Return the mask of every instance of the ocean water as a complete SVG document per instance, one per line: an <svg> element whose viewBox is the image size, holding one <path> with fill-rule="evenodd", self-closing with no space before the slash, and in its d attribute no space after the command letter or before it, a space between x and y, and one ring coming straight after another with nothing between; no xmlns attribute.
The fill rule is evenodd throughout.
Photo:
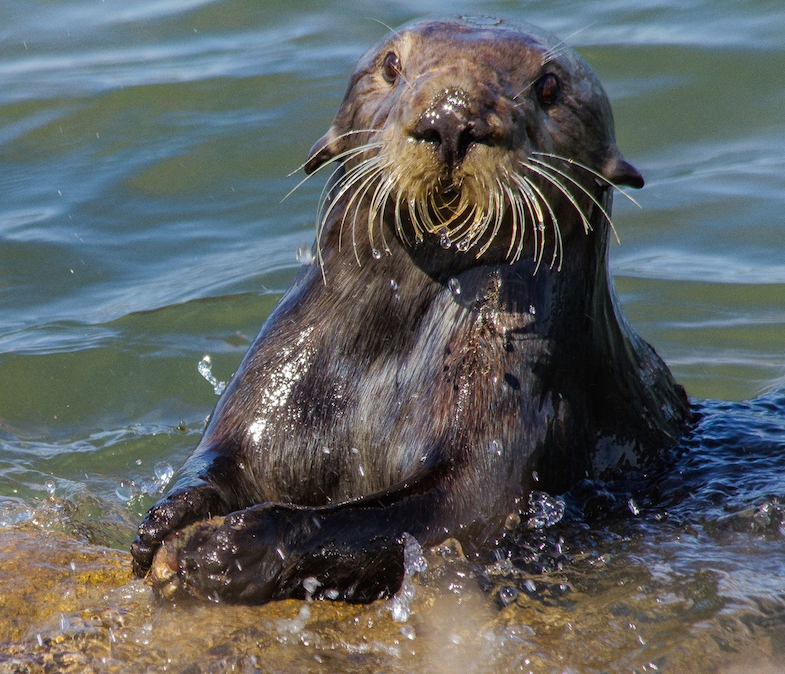
<svg viewBox="0 0 785 674"><path fill-rule="evenodd" d="M655 346L706 416L691 454L678 465L682 483L663 487L664 504L633 524L609 523L598 540L576 536L574 559L590 548L610 559L595 578L578 564L567 577L541 587L570 585L582 601L552 607L532 590L537 609L522 605L527 581L511 572L484 594L468 590L486 624L504 622L512 632L489 631L487 665L503 671L672 671L718 671L754 661L763 672L785 661L785 535L779 502L785 494L785 250L785 8L780 1L499 1L179 0L2 0L0 4L0 539L34 532L17 554L34 560L53 545L81 544L127 550L137 522L196 443L217 396L197 366L209 354L216 379L228 379L273 305L297 272L296 249L311 243L322 178L312 179L283 199L300 180L307 151L328 127L356 58L394 26L422 16L485 14L538 24L561 36L594 67L613 101L619 148L648 180L635 205L617 195L613 217L621 242L612 248L611 262L624 310L635 328ZM449 629L432 629L431 655L403 655L398 640L417 645L420 638L371 630L328 642L324 630L350 622L345 609L322 615L321 647L273 621L276 639L243 649L244 665L271 672L276 656L292 671L318 671L326 650L343 671L435 671L434 662L461 662L462 652ZM143 607L153 602L140 584L131 583L98 606L139 616L136 631L107 644L111 658L91 661L97 671L132 671L145 628L165 632ZM14 647L41 663L47 649L35 638L53 620L66 636L76 620L61 611L30 617L28 632L8 633L0 658L9 668ZM216 667L231 657L167 633L154 653L178 672L197 662ZM645 645L627 637L644 625L669 625ZM0 593L20 595L39 580L15 575ZM420 634L441 620L422 605L416 629ZM499 582L521 596L500 608ZM222 623L256 619L243 611L221 615ZM357 608L351 619L365 623L383 619ZM581 636L576 616L598 618ZM437 580L423 591L445 600ZM214 618L202 607L195 613L205 626ZM178 622L180 609L165 610L165 620ZM653 602L635 614L640 595ZM666 621L653 606L673 608Z"/></svg>

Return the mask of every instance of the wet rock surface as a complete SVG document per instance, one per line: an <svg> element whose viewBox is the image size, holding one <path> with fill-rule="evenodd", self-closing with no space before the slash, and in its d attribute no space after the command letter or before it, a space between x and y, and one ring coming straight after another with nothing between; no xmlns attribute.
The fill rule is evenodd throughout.
<svg viewBox="0 0 785 674"><path fill-rule="evenodd" d="M156 600L147 584L131 578L128 553L84 543L57 532L19 529L4 529L0 538L0 607L0 672L282 672L617 671L766 672L785 655L785 602L777 596L750 602L744 608L723 595L724 578L710 569L677 579L649 559L641 563L634 536L621 536L610 546L573 557L569 565L539 574L526 574L503 562L481 569L462 558L458 547L447 545L423 554L428 567L413 576L413 592L405 622L395 621L392 600L361 606L328 601L272 603L261 607L238 607L190 601L173 603Z"/></svg>

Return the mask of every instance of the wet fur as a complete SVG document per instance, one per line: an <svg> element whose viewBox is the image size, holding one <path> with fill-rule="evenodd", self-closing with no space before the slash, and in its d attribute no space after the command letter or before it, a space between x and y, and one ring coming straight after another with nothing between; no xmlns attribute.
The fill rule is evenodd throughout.
<svg viewBox="0 0 785 674"><path fill-rule="evenodd" d="M501 532L507 514L520 511L538 473L538 488L557 493L586 476L601 477L648 464L679 439L689 412L686 397L654 350L634 333L619 310L607 264L612 184L642 185L641 177L616 149L608 99L586 63L545 35L434 21L399 31L361 58L330 131L314 147L305 168L310 173L337 160L319 223L318 265L305 266L269 318L216 406L202 440L169 495L150 510L132 547L135 569L169 597L185 592L209 599L251 603L304 594L303 579L317 579L316 595L362 602L395 592L402 579L404 532L426 546L456 536L469 553L485 550ZM443 89L464 95L471 124L496 129L471 143L460 160L440 161L433 144L411 134L428 110L444 110ZM445 185L474 207L496 189L504 206L470 237L472 215L459 215L448 242L440 218ZM532 87L545 70L558 72L564 87L559 106L538 106ZM387 81L380 72L391 49L401 58L400 78ZM379 197L378 184L390 176L391 166L401 170L386 198ZM535 187L536 199L521 197L520 179Z"/></svg>

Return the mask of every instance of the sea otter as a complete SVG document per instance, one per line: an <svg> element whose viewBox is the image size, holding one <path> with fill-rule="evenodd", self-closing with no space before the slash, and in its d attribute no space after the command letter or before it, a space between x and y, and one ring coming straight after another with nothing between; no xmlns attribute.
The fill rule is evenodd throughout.
<svg viewBox="0 0 785 674"><path fill-rule="evenodd" d="M468 554L482 552L500 535L507 516L522 510L537 474L537 488L557 493L585 477L601 478L648 464L679 439L689 415L688 398L654 350L632 330L620 311L608 269L612 191L617 186L641 187L644 179L616 148L611 106L595 74L575 52L536 28L460 20L417 22L394 32L360 59L330 130L313 147L304 166L307 174L335 162L322 209L313 265L305 266L270 316L214 409L202 439L170 493L149 511L133 544L134 569L168 597L184 593L218 601L257 603L288 597L315 595L363 603L395 592L403 578L403 540L408 534L425 546L456 537Z"/></svg>

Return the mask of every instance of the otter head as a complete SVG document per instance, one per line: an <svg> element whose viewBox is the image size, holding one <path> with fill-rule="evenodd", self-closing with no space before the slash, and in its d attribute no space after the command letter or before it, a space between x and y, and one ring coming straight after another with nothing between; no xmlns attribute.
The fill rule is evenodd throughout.
<svg viewBox="0 0 785 674"><path fill-rule="evenodd" d="M376 235L385 236L384 223L393 223L397 236L408 245L438 235L447 246L493 261L501 257L513 263L527 250L540 262L546 249L553 265L558 263L563 238L607 223L612 186L642 187L643 177L621 155L615 143L613 118L608 98L592 70L575 52L541 31L458 21L417 22L395 32L361 57L331 128L313 147L304 168L309 174L333 159L342 165L325 218L343 202L342 222L366 222L372 246Z"/></svg>

